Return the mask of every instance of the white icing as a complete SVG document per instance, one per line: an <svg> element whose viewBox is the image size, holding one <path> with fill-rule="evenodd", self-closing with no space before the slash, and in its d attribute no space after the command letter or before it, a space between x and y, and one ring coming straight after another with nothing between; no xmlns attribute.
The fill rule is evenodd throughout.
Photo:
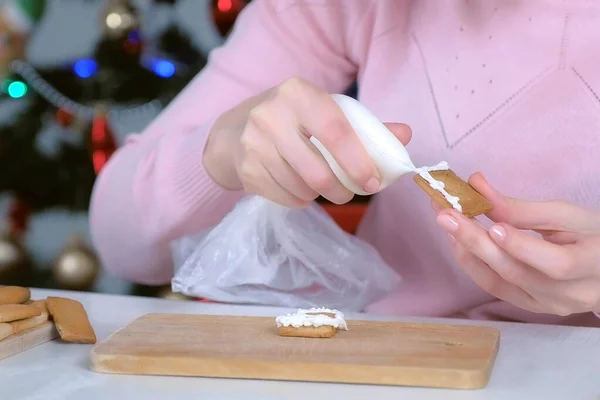
<svg viewBox="0 0 600 400"><path fill-rule="evenodd" d="M462 208L459 197L454 196L448 193L445 189L445 184L438 180L434 179L430 173L432 171L448 170L449 168L447 161L443 161L434 166L415 168L414 172L418 174L426 180L433 189L439 191L452 206L455 209L460 212L462 212Z"/></svg>
<svg viewBox="0 0 600 400"><path fill-rule="evenodd" d="M309 309L299 309L296 313L283 315L276 318L276 323L277 327L287 327L291 326L295 328L313 326L311 327L330 326L339 329L348 330L343 313L337 310L324 308L313 308ZM335 314L333 318L324 313Z"/></svg>

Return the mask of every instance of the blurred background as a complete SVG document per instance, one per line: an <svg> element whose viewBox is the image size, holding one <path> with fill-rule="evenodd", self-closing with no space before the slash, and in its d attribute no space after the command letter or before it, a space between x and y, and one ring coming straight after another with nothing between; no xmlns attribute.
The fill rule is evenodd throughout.
<svg viewBox="0 0 600 400"><path fill-rule="evenodd" d="M225 39L238 14L249 1L243 0L5 0L0 2L0 171L0 284L178 298L166 287L147 287L120 280L105 274L90 244L87 212L92 188L97 174L128 133L141 131L203 67L208 53Z"/></svg>

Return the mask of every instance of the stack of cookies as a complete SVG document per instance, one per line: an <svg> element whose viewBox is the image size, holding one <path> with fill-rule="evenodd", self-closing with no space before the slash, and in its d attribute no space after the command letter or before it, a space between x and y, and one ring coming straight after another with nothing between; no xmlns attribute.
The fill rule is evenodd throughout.
<svg viewBox="0 0 600 400"><path fill-rule="evenodd" d="M83 307L78 301L61 297L50 297L38 300L31 300L31 291L27 288L15 286L0 287L0 341L28 330L36 328L49 321L53 322L62 340L67 342L91 344L96 343L96 336Z"/></svg>

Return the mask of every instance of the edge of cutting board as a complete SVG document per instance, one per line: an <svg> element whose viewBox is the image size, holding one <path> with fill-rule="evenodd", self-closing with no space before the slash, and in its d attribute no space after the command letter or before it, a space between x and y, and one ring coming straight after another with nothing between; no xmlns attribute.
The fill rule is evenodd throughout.
<svg viewBox="0 0 600 400"><path fill-rule="evenodd" d="M9 336L0 342L0 360L7 358L35 347L42 344L56 339L59 335L52 321L48 321L37 327L32 328L19 333L13 336Z"/></svg>
<svg viewBox="0 0 600 400"><path fill-rule="evenodd" d="M178 369L163 369L156 361L155 357L99 354L96 350L104 343L139 320L154 315L165 315L165 313L149 313L140 316L117 330L91 349L90 358L90 369L96 373L137 375L178 376L237 379L251 379L273 381L288 381L334 383L400 386L411 386L437 388L475 390L484 388L488 385L497 357L500 345L500 330L494 327L471 325L465 327L479 328L493 333L494 341L491 355L485 367L479 370L457 370L450 383L448 379L434 383L430 379L420 385L417 377L421 374L418 368L407 368L404 373L400 367L373 366L369 368L380 373L380 379L361 379L360 365L350 364L319 364L331 371L337 371L335 380L320 377L313 374L299 374L298 371L310 371L314 364L303 362L259 362L252 360L231 360L206 357L202 361L212 366L199 373L196 359L192 361L194 372L188 373L190 360L185 357L165 357L161 360L180 365ZM466 326L459 324L413 323L396 322L405 325L456 327ZM276 378L265 378L264 370L279 370ZM205 314L168 314L172 315L225 317L224 316ZM443 376L446 371L427 368L422 371L427 373L438 372ZM289 375L281 373L282 368L292 371ZM364 320L351 320L355 322L379 322ZM259 319L271 319L268 317L251 317ZM140 370L140 363L146 366Z"/></svg>

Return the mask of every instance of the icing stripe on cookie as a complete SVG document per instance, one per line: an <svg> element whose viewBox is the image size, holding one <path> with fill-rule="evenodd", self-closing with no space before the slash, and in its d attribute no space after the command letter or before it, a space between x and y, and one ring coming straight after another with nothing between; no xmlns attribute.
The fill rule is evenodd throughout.
<svg viewBox="0 0 600 400"><path fill-rule="evenodd" d="M276 319L277 327L293 327L295 328L313 326L311 327L327 326L331 326L339 329L348 330L344 315L340 311L326 308L312 308L310 309L299 309L296 313L279 316ZM332 314L335 316L333 317L325 314Z"/></svg>

